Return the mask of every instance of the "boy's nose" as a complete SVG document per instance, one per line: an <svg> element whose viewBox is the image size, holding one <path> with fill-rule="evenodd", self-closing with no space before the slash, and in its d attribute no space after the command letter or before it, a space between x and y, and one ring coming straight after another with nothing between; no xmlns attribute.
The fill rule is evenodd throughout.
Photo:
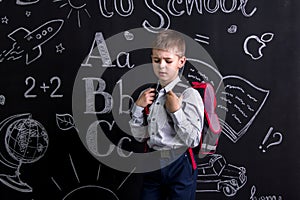
<svg viewBox="0 0 300 200"><path fill-rule="evenodd" d="M164 69L166 66L164 64L160 64L159 67L160 69Z"/></svg>
<svg viewBox="0 0 300 200"><path fill-rule="evenodd" d="M159 65L160 68L165 68L166 66L166 62L162 61L161 61Z"/></svg>

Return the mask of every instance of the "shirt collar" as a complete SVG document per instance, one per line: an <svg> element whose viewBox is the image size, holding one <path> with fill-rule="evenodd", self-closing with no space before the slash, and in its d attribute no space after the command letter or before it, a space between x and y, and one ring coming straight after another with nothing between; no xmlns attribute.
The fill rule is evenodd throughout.
<svg viewBox="0 0 300 200"><path fill-rule="evenodd" d="M177 83L181 81L178 75L175 79L163 88L165 92L166 93L167 93L174 88Z"/></svg>

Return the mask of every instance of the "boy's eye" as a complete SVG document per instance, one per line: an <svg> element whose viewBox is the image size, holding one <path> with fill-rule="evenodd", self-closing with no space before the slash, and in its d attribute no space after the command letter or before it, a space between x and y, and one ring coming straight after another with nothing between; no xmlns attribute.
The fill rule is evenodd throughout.
<svg viewBox="0 0 300 200"><path fill-rule="evenodd" d="M154 58L151 60L155 63L159 63L163 60L159 58L158 58ZM163 59L167 64L171 64L173 61L169 59Z"/></svg>
<svg viewBox="0 0 300 200"><path fill-rule="evenodd" d="M153 62L158 63L160 62L160 59L153 59Z"/></svg>

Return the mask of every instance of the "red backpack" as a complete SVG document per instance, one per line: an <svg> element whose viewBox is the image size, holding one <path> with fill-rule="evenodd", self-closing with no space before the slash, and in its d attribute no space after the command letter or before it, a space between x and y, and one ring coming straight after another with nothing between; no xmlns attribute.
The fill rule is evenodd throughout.
<svg viewBox="0 0 300 200"><path fill-rule="evenodd" d="M203 128L201 136L200 143L197 147L187 149L191 158L194 170L195 168L196 170L197 165L193 155L198 155L198 158L202 158L206 156L208 154L212 154L216 152L216 150L221 132L221 128L218 115L215 113L215 109L217 104L215 93L215 91L212 85L208 83L204 82L192 82L192 87L197 90L200 94L202 98L204 106L204 121Z"/></svg>
<svg viewBox="0 0 300 200"><path fill-rule="evenodd" d="M197 163L193 155L198 155L198 158L204 158L207 154L211 154L215 153L218 144L218 140L221 132L221 128L218 115L214 112L217 104L215 93L215 91L212 85L208 83L204 82L192 82L192 87L198 91L202 98L204 106L204 122L201 136L199 146L192 148L188 148L188 152L192 162L193 169L197 169ZM149 104L144 110L145 120L147 120L146 118L149 113ZM180 88L181 93L184 91Z"/></svg>

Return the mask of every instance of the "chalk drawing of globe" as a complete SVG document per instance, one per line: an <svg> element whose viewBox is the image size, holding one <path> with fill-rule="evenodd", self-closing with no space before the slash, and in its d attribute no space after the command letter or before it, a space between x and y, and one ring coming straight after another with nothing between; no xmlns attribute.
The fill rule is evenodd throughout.
<svg viewBox="0 0 300 200"><path fill-rule="evenodd" d="M26 119L21 119L17 120L10 124L7 130L5 138L5 145L8 152L14 159L20 162L25 163L30 163L34 162L38 160L43 156L46 151L48 147L49 142L47 133L45 129L38 121L28 118Z"/></svg>

